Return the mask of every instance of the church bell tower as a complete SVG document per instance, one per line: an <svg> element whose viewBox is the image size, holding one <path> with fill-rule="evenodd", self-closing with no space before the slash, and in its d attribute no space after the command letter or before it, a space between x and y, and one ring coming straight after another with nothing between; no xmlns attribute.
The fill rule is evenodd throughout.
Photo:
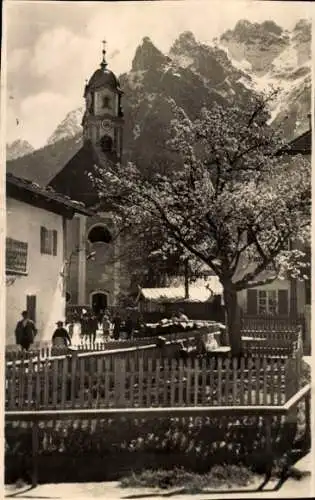
<svg viewBox="0 0 315 500"><path fill-rule="evenodd" d="M108 69L108 65L106 61L105 41L103 41L102 60L99 69L96 70L86 85L84 93L85 103L85 111L82 123L84 142L90 142L98 154L99 158L103 159L107 158L115 162L120 162L122 157L123 139L123 131L124 119L121 101L123 93L118 80L114 73Z"/></svg>

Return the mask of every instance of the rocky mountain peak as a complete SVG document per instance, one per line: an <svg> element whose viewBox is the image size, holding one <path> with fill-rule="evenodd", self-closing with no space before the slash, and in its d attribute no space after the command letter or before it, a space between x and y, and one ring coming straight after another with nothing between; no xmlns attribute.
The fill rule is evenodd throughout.
<svg viewBox="0 0 315 500"><path fill-rule="evenodd" d="M21 157L31 153L35 150L34 149L33 147L28 141L20 139L18 139L14 141L13 142L6 145L6 155L7 161L13 160Z"/></svg>
<svg viewBox="0 0 315 500"><path fill-rule="evenodd" d="M124 155L126 159L137 162L145 169L155 165L159 168L171 161L165 148L168 132L173 115L169 104L170 100L185 111L191 119L197 117L203 105L210 109L214 102L227 106L238 101L248 102L253 92L266 92L270 87L279 88L280 92L271 110L273 124L283 127L287 139L291 139L304 131L308 125L307 115L311 108L311 23L303 18L291 31L284 30L272 21L253 23L243 20L238 22L233 30L228 31L210 44L200 42L191 31L185 31L178 36L170 49L169 56L162 53L153 43L149 37L145 37L136 50L132 65L132 70L120 76L120 81L125 93L124 104L125 116L124 139ZM43 171L43 163L47 164L47 176L52 163L46 158L58 158L58 165L69 160L70 145L74 144L71 153L75 153L82 134L81 121L83 109L79 108L69 113L56 129L48 141L50 145L30 155L38 170ZM26 163L24 158L19 163L18 169Z"/></svg>
<svg viewBox="0 0 315 500"><path fill-rule="evenodd" d="M293 39L298 42L301 43L310 43L311 41L311 21L307 19L300 19L302 20L298 21L293 30Z"/></svg>
<svg viewBox="0 0 315 500"><path fill-rule="evenodd" d="M267 44L275 43L275 42L280 40L285 35L282 28L273 21L265 21L261 23L253 23L247 20L239 20L233 30L228 30L222 35L221 40L229 40L233 38L236 42L243 43L253 42L255 40L258 44L258 40Z"/></svg>
<svg viewBox="0 0 315 500"><path fill-rule="evenodd" d="M58 126L53 133L49 138L46 145L50 145L62 139L73 137L82 132L82 128L81 125L83 113L83 108L81 107L69 112L64 119Z"/></svg>
<svg viewBox="0 0 315 500"><path fill-rule="evenodd" d="M239 62L246 61L251 64L252 69L257 75L262 75L269 71L269 68L273 61L290 43L290 35L273 21L265 21L261 23L252 23L246 20L242 20L238 22L233 30L228 30L221 36L220 41L228 50L232 58Z"/></svg>
<svg viewBox="0 0 315 500"><path fill-rule="evenodd" d="M189 51L193 48L196 47L197 43L194 34L190 31L186 31L182 33L181 33L177 39L175 41L172 46L170 50L170 54L172 54L176 55L176 54L185 52Z"/></svg>
<svg viewBox="0 0 315 500"><path fill-rule="evenodd" d="M169 58L156 48L149 37L144 37L140 46L136 50L134 58L132 62L132 71L144 71L148 69L157 69L168 62Z"/></svg>

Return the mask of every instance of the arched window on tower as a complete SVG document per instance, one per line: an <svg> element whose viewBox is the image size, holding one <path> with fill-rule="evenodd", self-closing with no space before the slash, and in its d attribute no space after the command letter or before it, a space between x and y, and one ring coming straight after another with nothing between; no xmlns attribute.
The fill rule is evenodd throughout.
<svg viewBox="0 0 315 500"><path fill-rule="evenodd" d="M107 227L103 224L97 224L93 226L89 229L88 236L88 240L91 244L98 243L103 243L107 244L111 242L112 240L112 236L110 232Z"/></svg>
<svg viewBox="0 0 315 500"><path fill-rule="evenodd" d="M113 146L113 141L111 137L107 135L104 135L101 139L100 143L102 151L105 153L110 152L112 152Z"/></svg>

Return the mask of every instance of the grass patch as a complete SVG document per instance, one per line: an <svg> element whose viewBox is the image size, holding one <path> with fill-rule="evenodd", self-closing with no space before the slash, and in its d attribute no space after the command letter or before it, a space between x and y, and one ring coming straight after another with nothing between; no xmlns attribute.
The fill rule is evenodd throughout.
<svg viewBox="0 0 315 500"><path fill-rule="evenodd" d="M206 489L216 489L222 487L226 489L237 488L248 486L252 483L257 476L248 468L240 465L218 465L211 468L209 472L204 474L200 474L184 470L183 468L175 468L171 470L145 470L138 474L134 473L122 479L120 485L125 488L157 488L162 489L179 488L187 493L200 493Z"/></svg>

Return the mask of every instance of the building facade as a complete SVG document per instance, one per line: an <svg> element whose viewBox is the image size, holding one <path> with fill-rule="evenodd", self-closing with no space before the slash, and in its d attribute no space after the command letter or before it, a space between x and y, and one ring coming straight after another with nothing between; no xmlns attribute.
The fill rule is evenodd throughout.
<svg viewBox="0 0 315 500"><path fill-rule="evenodd" d="M6 344L15 344L15 328L23 310L27 310L30 316L36 323L38 331L37 341L50 340L57 320L64 320L65 314L66 292L64 278L67 265L66 258L66 221L71 219L78 212L82 218L91 213L82 206L20 178L8 174L6 181L6 212L7 216L6 227Z"/></svg>
<svg viewBox="0 0 315 500"><path fill-rule="evenodd" d="M252 289L242 291L238 293L238 302L243 314L250 316L263 316L268 315L294 318L301 315L306 316L311 303L311 275L309 272L309 279L304 281L295 279L277 279L270 284ZM297 155L302 155L307 161L311 162L312 137L311 122L309 130L291 142L290 146L286 153L288 161L292 162L294 168L298 168L298 164ZM248 263L246 271L250 271L250 267L255 267L255 263ZM268 270L261 275L262 279L269 276ZM291 241L292 248L297 247L297 243ZM309 255L310 257L310 248L303 248Z"/></svg>

